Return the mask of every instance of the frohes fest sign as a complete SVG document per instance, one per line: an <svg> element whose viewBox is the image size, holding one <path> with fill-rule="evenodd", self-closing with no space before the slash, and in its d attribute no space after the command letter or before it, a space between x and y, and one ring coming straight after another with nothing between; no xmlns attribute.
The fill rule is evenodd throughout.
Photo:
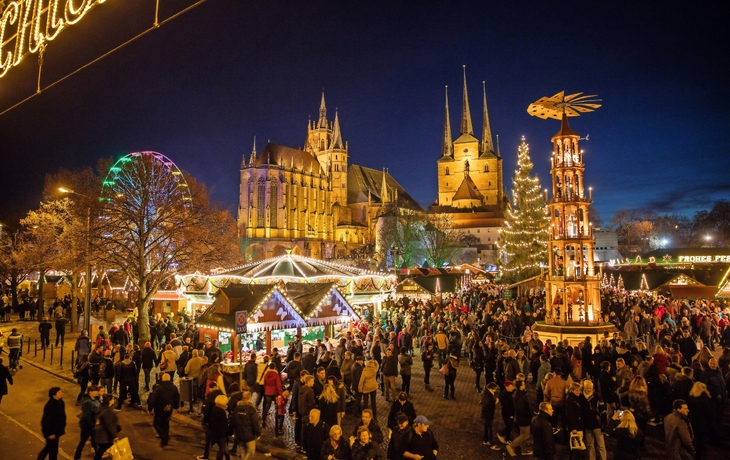
<svg viewBox="0 0 730 460"><path fill-rule="evenodd" d="M12 68L18 65L28 54L42 53L47 43L53 40L66 28L78 22L94 7L108 0L16 0L8 3L0 18L0 79Z"/></svg>

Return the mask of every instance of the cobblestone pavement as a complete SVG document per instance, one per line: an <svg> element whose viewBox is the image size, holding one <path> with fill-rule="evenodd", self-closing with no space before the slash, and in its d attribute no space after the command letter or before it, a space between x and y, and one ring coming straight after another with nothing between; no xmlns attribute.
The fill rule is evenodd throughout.
<svg viewBox="0 0 730 460"><path fill-rule="evenodd" d="M432 422L431 429L435 434L440 446L439 458L448 460L501 459L503 451L495 452L482 444L483 424L479 418L481 394L475 390L474 371L467 366L467 359L463 359L456 378L456 400L444 400L443 396L444 377L438 373L438 366L434 366L431 375L432 392L425 391L423 380L423 367L417 350L412 370L411 399L418 415L424 415ZM269 446L294 452L293 422L286 418L284 435L275 436L273 432L274 418L272 409L260 443L263 449ZM72 373L69 364L70 354L77 335L67 333L63 368L58 365L58 349L54 350L54 364L50 366L50 352L44 362L40 353L34 358L32 344L30 356L26 354L27 344L24 348L24 358L30 359L60 375L70 378ZM645 460L662 460L667 458L662 426L647 428ZM12 327L17 327L32 340L38 338L37 323L15 321L11 323L0 323L0 327L7 336ZM378 422L385 432L388 413L391 405L378 392L377 403ZM709 446L704 459L727 459L726 445ZM344 433L349 436L355 427L356 419L349 411L342 423ZM556 450L556 459L569 458L569 452L565 445L557 445ZM615 446L613 438L605 438L610 460ZM528 383L528 396L536 408L534 387ZM730 410L725 409L725 426L730 425ZM494 420L501 421L499 407ZM55 338L55 330L50 337L53 345ZM140 394L144 403L148 395ZM92 322L102 324L97 320L92 318ZM194 409L200 410L199 402ZM193 420L200 420L193 414ZM718 347L716 354L721 353Z"/></svg>

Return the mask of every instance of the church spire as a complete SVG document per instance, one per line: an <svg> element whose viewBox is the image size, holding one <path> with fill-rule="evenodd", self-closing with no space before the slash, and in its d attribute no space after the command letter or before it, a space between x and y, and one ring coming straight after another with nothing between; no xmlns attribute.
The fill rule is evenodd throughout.
<svg viewBox="0 0 730 460"><path fill-rule="evenodd" d="M322 95L321 100L319 111L319 119L317 124L317 128L327 128L326 108L325 101L324 91L322 91Z"/></svg>
<svg viewBox="0 0 730 460"><path fill-rule="evenodd" d="M334 120L332 140L329 149L337 148L344 149L338 116L338 112L336 111Z"/></svg>
<svg viewBox="0 0 730 460"><path fill-rule="evenodd" d="M463 100L462 102L463 106L461 123L461 127L460 131L462 135L467 134L474 135L472 124L469 106L467 89L465 68L465 64L463 67L464 76L463 91Z"/></svg>
<svg viewBox="0 0 730 460"><path fill-rule="evenodd" d="M481 154L484 155L490 153L494 156L494 147L492 141L492 136L491 129L489 121L486 94L485 83L483 80L483 125L481 147Z"/></svg>
<svg viewBox="0 0 730 460"><path fill-rule="evenodd" d="M387 185L386 178L386 171L384 167L383 169L382 181L381 190L381 202L383 205L389 202L390 201L388 195Z"/></svg>
<svg viewBox="0 0 730 460"><path fill-rule="evenodd" d="M249 164L254 164L256 155L256 139L254 135L253 146L253 148L250 157Z"/></svg>
<svg viewBox="0 0 730 460"><path fill-rule="evenodd" d="M444 131L444 135L442 145L442 156L452 156L453 151L451 130L450 123L449 113L448 96L448 86L446 86L445 113Z"/></svg>

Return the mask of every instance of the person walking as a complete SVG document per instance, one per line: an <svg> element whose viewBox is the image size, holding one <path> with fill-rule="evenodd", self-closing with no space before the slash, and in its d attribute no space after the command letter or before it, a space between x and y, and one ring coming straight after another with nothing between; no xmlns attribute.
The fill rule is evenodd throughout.
<svg viewBox="0 0 730 460"><path fill-rule="evenodd" d="M87 331L83 330L77 339L75 343L74 348L77 354L77 356L81 356L85 354L90 354L92 347L91 340L89 339Z"/></svg>
<svg viewBox="0 0 730 460"><path fill-rule="evenodd" d="M9 352L9 369L13 370L22 369L22 365L19 364L20 357L22 353L23 335L18 333L17 328L13 328L10 335L7 337L6 344L8 348Z"/></svg>
<svg viewBox="0 0 730 460"><path fill-rule="evenodd" d="M139 408L141 404L140 398L137 389L137 385L135 381L138 377L136 365L130 358L129 354L125 354L124 358L119 367L119 374L117 378L120 383L120 396L117 402L117 409L121 409L122 405L128 396L130 396L131 402L131 406L134 408Z"/></svg>
<svg viewBox="0 0 730 460"><path fill-rule="evenodd" d="M673 402L673 412L665 417L664 422L665 438L666 442L665 446L670 455L672 460L693 460L696 454L694 444L694 435L691 422L689 418L689 409L686 401L679 399Z"/></svg>
<svg viewBox="0 0 730 460"><path fill-rule="evenodd" d="M65 434L66 422L65 404L62 398L63 393L60 387L51 387L48 393L49 398L44 407L43 414L41 421L41 430L46 442L45 446L37 456L38 460L44 460L47 455L50 460L57 460L59 447L59 438Z"/></svg>
<svg viewBox="0 0 730 460"><path fill-rule="evenodd" d="M50 346L50 333L52 326L48 319L48 317L44 316L41 322L38 327L38 330L40 334L41 342L41 348L45 348Z"/></svg>
<svg viewBox="0 0 730 460"><path fill-rule="evenodd" d="M208 428L210 432L210 438L213 443L217 444L218 449L216 460L222 460L223 458L230 459L227 446L228 440L228 418L227 411L228 399L226 395L222 394L215 397L215 405L212 409L210 415Z"/></svg>
<svg viewBox="0 0 730 460"><path fill-rule="evenodd" d="M88 355L83 355L75 366L74 369L74 375L79 385L80 389L79 393L76 400L76 405L78 406L82 404L82 398L87 392L87 387L89 383L90 377L89 370L90 366L88 360Z"/></svg>
<svg viewBox="0 0 730 460"><path fill-rule="evenodd" d="M93 438L96 445L96 451L94 460L102 460L104 453L113 445L114 441L118 439L118 433L120 429L117 415L113 408L115 401L113 394L104 394L100 405L97 420L98 422L94 430Z"/></svg>
<svg viewBox="0 0 730 460"><path fill-rule="evenodd" d="M308 417L309 423L303 428L302 439L302 445L303 449L306 453L308 459L317 459L319 456L322 449L323 445L329 436L329 431L330 427L322 420L320 418L320 411L317 409L312 409L309 413Z"/></svg>
<svg viewBox="0 0 730 460"><path fill-rule="evenodd" d="M370 400L370 404L375 417L376 415L376 397L378 386L377 380L378 368L378 362L372 359L366 362L366 365L362 372L358 388L358 392L362 398L361 409L368 409L368 397Z"/></svg>
<svg viewBox="0 0 730 460"><path fill-rule="evenodd" d="M398 357L393 354L393 351L390 347L385 350L385 356L382 360L382 366L381 364L384 393L387 402L393 402L396 397L396 381L398 373Z"/></svg>
<svg viewBox="0 0 730 460"><path fill-rule="evenodd" d="M434 390L430 385L430 374L433 367L434 351L433 343L429 342L424 349L422 347L421 359L423 364L424 376L424 381L425 389L430 392Z"/></svg>
<svg viewBox="0 0 730 460"><path fill-rule="evenodd" d="M518 380L514 382L515 386L515 390L512 395L514 404L514 421L519 429L519 435L509 444L505 447L511 457L516 457L516 448L521 446L521 455L525 457L533 454L524 444L530 440L530 429L532 414L525 389L525 384L524 380Z"/></svg>
<svg viewBox="0 0 730 460"><path fill-rule="evenodd" d="M504 383L504 388L500 395L499 399L501 404L501 411L502 417L505 427L504 431L501 433L497 433L497 437L502 444L509 444L514 423L515 408L514 407L514 401L512 394L515 388L513 382L507 379Z"/></svg>
<svg viewBox="0 0 730 460"><path fill-rule="evenodd" d="M261 419L257 410L252 401L252 393L249 391L242 391L242 400L238 402L231 416L231 424L233 425L236 443L240 453L240 460L252 460L254 456L256 447L256 441L260 439L261 433Z"/></svg>
<svg viewBox="0 0 730 460"><path fill-rule="evenodd" d="M65 341L66 326L68 322L66 318L62 316L58 316L55 321L56 338L55 342L55 346L58 348L59 344L63 345Z"/></svg>
<svg viewBox="0 0 730 460"><path fill-rule="evenodd" d="M178 388L171 382L169 374L163 374L161 383L155 386L148 400L148 414L154 415L153 426L159 438L162 447L166 446L169 442L170 419L177 410L180 404L180 394Z"/></svg>
<svg viewBox="0 0 730 460"><path fill-rule="evenodd" d="M549 402L540 402L538 415L534 416L531 421L530 430L533 440L533 454L537 460L554 460L555 455L554 436L551 421L553 414L553 408Z"/></svg>
<svg viewBox="0 0 730 460"><path fill-rule="evenodd" d="M92 437L92 433L96 424L98 411L101 404L100 399L100 386L93 385L88 388L87 392L83 397L81 404L82 411L79 417L80 435L80 440L74 455L74 460L80 460L82 455L83 449L87 441ZM96 444L92 438L92 445Z"/></svg>
<svg viewBox="0 0 730 460"><path fill-rule="evenodd" d="M493 426L496 405L500 400L494 396L498 388L498 386L493 382L491 382L486 385L486 390L482 392L481 409L481 418L484 422L484 427L483 444L489 446L493 450L497 451L502 449L498 445L494 443Z"/></svg>
<svg viewBox="0 0 730 460"><path fill-rule="evenodd" d="M8 394L8 383L13 386L13 379L12 375L7 367L3 365L3 360L0 356L0 404L2 401L3 396Z"/></svg>
<svg viewBox="0 0 730 460"><path fill-rule="evenodd" d="M451 395L451 399L455 401L455 382L457 374L457 370L459 366L459 360L458 356L452 354L447 357L446 362L446 372L444 375L445 384L444 385L444 393L443 398L448 400L449 390Z"/></svg>
<svg viewBox="0 0 730 460"><path fill-rule="evenodd" d="M594 386L592 380L584 380L583 385L582 401L583 407L583 418L585 442L588 450L589 460L596 460L597 452L599 460L607 460L607 454L604 437L602 430L602 416L606 412L605 405L598 394L594 390Z"/></svg>
<svg viewBox="0 0 730 460"><path fill-rule="evenodd" d="M151 342L147 341L144 345L144 347L141 352L142 363L141 366L144 373L145 388L145 392L150 392L150 380L151 370L156 366L157 357L152 346ZM195 388L195 385L192 386Z"/></svg>
<svg viewBox="0 0 730 460"><path fill-rule="evenodd" d="M400 353L398 356L398 360L400 367L400 373L402 384L401 391L409 395L410 393L410 388L413 360L412 356L408 354L408 348L403 345L400 349Z"/></svg>

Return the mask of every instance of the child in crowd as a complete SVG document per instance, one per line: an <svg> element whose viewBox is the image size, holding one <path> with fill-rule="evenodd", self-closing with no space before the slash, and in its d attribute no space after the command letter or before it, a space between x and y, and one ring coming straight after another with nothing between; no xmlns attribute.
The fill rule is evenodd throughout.
<svg viewBox="0 0 730 460"><path fill-rule="evenodd" d="M277 396L276 401L277 410L276 415L276 435L283 434L283 425L286 412L287 405L289 400L290 394L289 390L284 390L281 394Z"/></svg>

